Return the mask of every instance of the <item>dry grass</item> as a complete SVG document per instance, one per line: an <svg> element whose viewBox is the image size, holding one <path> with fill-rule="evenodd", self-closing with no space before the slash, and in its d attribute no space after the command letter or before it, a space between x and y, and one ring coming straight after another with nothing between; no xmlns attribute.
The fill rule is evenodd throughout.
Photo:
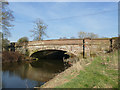
<svg viewBox="0 0 120 90"><path fill-rule="evenodd" d="M69 67L71 68L67 69L63 72L59 74L49 81L42 86L41 88L45 88L43 87L48 88L52 88L56 86L61 85L65 83L71 81L69 80L77 76L78 75L78 71L77 73L75 68L77 67ZM79 67L79 69L80 69L80 68ZM82 69L82 68L81 67L81 69ZM68 75L69 75L69 76L68 77Z"/></svg>

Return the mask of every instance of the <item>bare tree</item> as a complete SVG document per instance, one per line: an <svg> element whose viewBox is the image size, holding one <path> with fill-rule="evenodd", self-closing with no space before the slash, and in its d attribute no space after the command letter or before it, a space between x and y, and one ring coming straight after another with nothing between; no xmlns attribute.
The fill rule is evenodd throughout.
<svg viewBox="0 0 120 90"><path fill-rule="evenodd" d="M79 38L82 39L86 37L87 35L87 33L85 32L79 32L78 35Z"/></svg>
<svg viewBox="0 0 120 90"><path fill-rule="evenodd" d="M34 40L43 40L43 36L47 36L48 37L45 30L46 30L48 25L45 24L42 20L38 18L39 19L36 19L35 23L34 21L34 25L35 25L33 30L30 31L34 34L32 35L34 38Z"/></svg>
<svg viewBox="0 0 120 90"><path fill-rule="evenodd" d="M74 37L70 37L70 39L77 39Z"/></svg>
<svg viewBox="0 0 120 90"><path fill-rule="evenodd" d="M0 4L2 7L1 9L0 7L0 11L3 11L1 12L0 13L2 19L1 23L2 21L1 25L2 25L3 36L5 37L9 37L10 35L10 31L9 31L14 25L11 24L11 21L14 21L13 11L9 9L8 5L10 4L6 1L5 1L1 3Z"/></svg>
<svg viewBox="0 0 120 90"><path fill-rule="evenodd" d="M10 41L8 39L4 38L3 39L3 34L4 33L0 32L0 51L5 49L6 50L7 50L9 45L10 45Z"/></svg>
<svg viewBox="0 0 120 90"><path fill-rule="evenodd" d="M63 37L63 39L67 39L67 37Z"/></svg>
<svg viewBox="0 0 120 90"><path fill-rule="evenodd" d="M87 33L87 37L90 38L94 39L92 38L98 38L98 35L93 33Z"/></svg>
<svg viewBox="0 0 120 90"><path fill-rule="evenodd" d="M61 37L58 39L69 39L66 37Z"/></svg>
<svg viewBox="0 0 120 90"><path fill-rule="evenodd" d="M99 36L97 34L84 32L80 32L79 31L78 36L80 39L87 38L93 38L91 39L95 38L98 38Z"/></svg>

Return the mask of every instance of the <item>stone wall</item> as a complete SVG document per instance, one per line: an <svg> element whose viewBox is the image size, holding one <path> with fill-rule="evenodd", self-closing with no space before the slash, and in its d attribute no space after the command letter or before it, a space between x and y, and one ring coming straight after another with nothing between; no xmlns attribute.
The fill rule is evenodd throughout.
<svg viewBox="0 0 120 90"><path fill-rule="evenodd" d="M32 41L28 42L27 47L28 51L29 49L30 55L35 52L43 50L59 50L68 51L66 52L71 53L77 56L82 55L83 53L83 39L64 39L59 40L50 40L36 41ZM98 53L103 52L109 51L110 49L111 44L110 40L111 39L84 39L85 41L85 55L88 56ZM20 48L18 48L18 50L21 49L22 52L22 49L23 48L24 50L25 48L25 46L21 46L23 47L22 48ZM114 44L114 39L112 39L113 43L112 44Z"/></svg>

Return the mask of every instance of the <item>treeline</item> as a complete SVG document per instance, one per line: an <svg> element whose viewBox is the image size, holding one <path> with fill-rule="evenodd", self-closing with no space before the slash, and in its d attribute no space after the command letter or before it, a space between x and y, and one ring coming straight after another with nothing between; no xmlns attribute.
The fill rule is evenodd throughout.
<svg viewBox="0 0 120 90"><path fill-rule="evenodd" d="M69 38L65 37L61 37L58 39L78 39L91 38L92 39L99 38L99 35L91 32L92 33L88 32L78 32L78 36L77 37L73 37L73 36Z"/></svg>

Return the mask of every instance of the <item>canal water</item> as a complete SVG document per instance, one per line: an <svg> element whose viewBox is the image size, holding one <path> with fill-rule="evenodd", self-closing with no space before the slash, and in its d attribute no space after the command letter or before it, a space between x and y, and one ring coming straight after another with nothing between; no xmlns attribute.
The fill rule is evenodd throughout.
<svg viewBox="0 0 120 90"><path fill-rule="evenodd" d="M3 64L2 67L2 87L5 88L28 88L39 87L45 83L49 80L53 78L54 76L62 71L67 67L63 61L64 60L54 60L44 59L46 60L35 61L30 63L28 62L11 63Z"/></svg>

